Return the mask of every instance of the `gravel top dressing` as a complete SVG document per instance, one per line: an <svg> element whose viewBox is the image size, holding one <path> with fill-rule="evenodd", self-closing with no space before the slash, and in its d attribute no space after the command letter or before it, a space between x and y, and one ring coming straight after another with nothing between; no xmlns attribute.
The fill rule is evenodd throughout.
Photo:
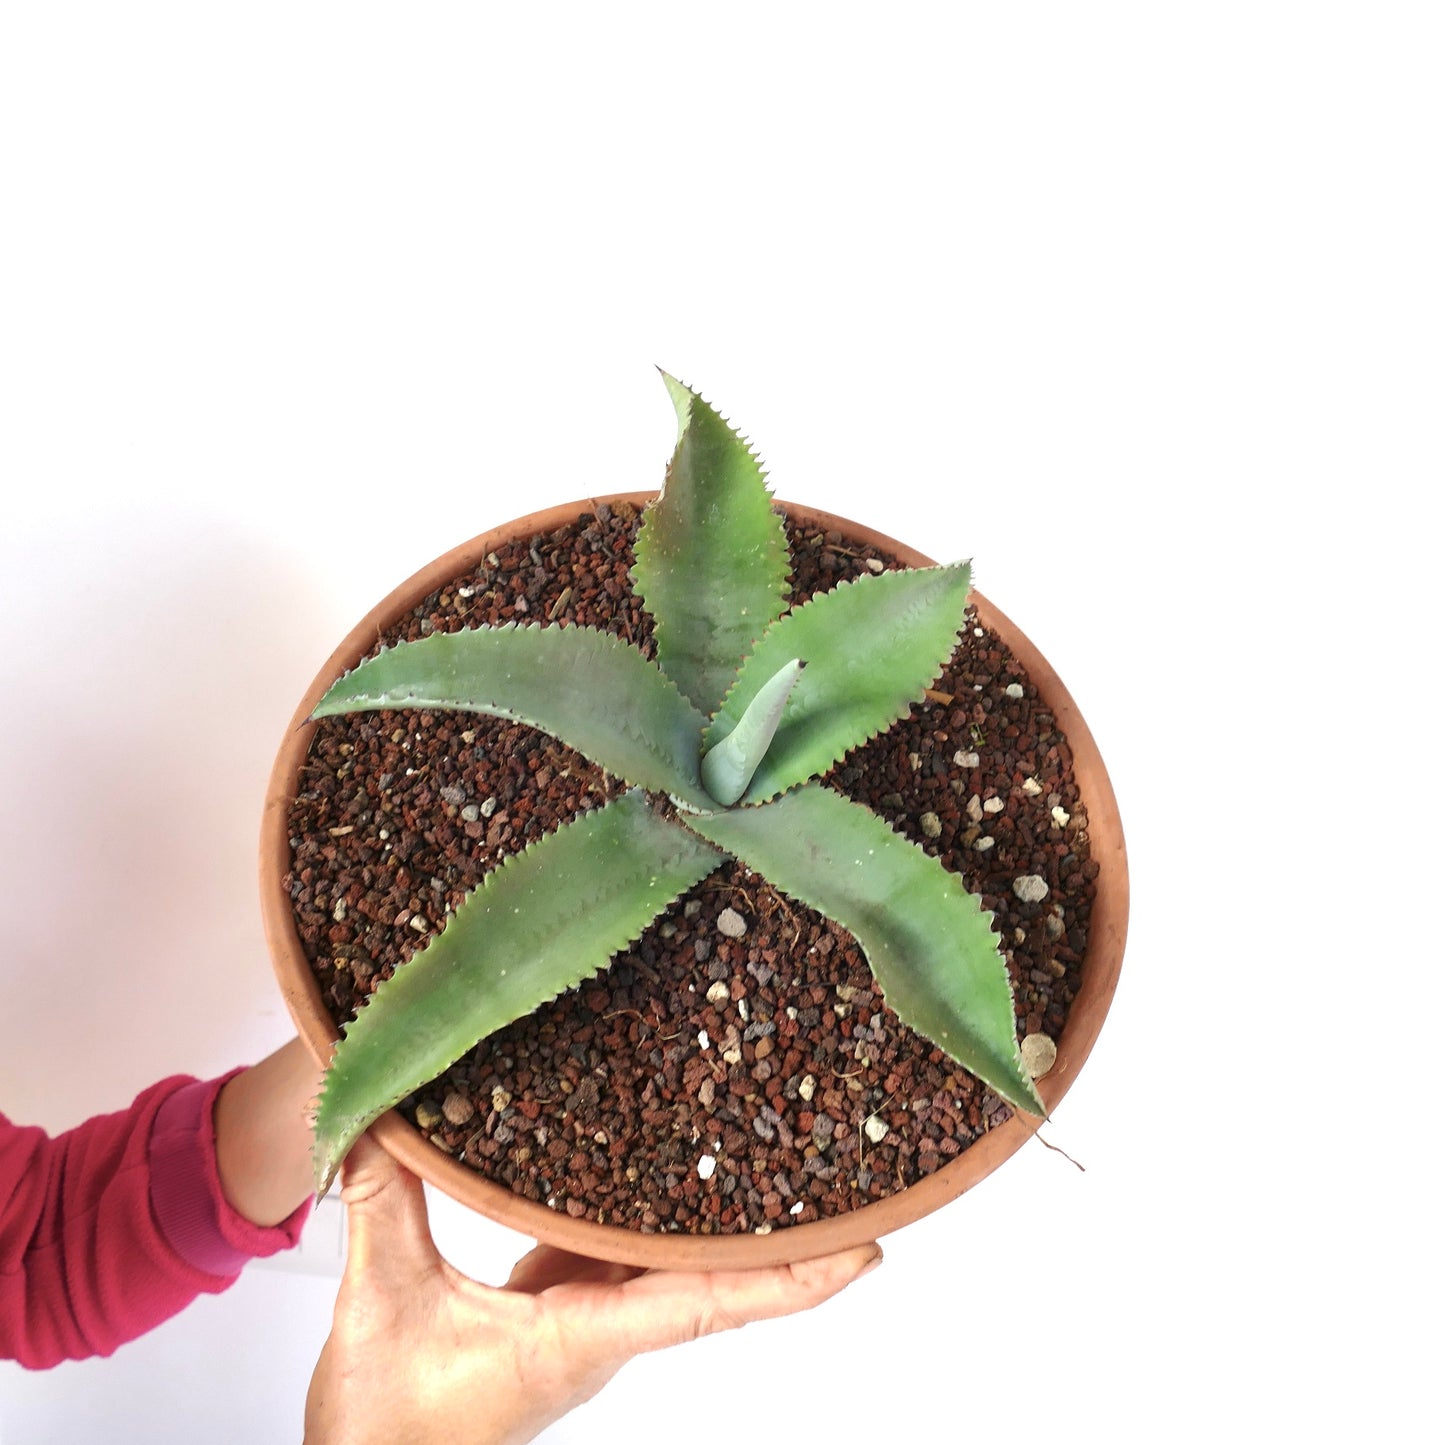
<svg viewBox="0 0 1445 1445"><path fill-rule="evenodd" d="M670 908L598 978L483 1041L401 1109L439 1147L499 1184L575 1217L642 1230L732 1235L831 1217L880 1199L931 1173L1008 1115L1009 1106L891 1014L852 936L730 862ZM392 711L320 721L289 821L294 864L288 881L299 935L338 1025L440 927L447 913L504 857L624 788L581 756L531 728L461 712ZM1009 957L1020 1038L1043 1034L1025 1052L1047 1062L1079 985L1096 874L1066 741L1018 661L971 617L953 661L910 717L849 755L826 779L961 875L992 911ZM481 623L569 622L606 628L651 653L650 622L628 583L638 512L601 506L570 526L501 548L412 611L380 644ZM801 530L789 521L795 601L896 560L839 534ZM586 898L555 897L556 910L586 909Z"/></svg>

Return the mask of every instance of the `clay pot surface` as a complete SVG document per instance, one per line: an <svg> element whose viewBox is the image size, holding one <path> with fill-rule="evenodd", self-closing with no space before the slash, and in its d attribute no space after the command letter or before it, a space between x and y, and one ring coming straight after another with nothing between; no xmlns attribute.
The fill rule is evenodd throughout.
<svg viewBox="0 0 1445 1445"><path fill-rule="evenodd" d="M1016 1113L946 1164L897 1194L842 1215L760 1234L706 1235L646 1233L571 1217L495 1184L438 1149L393 1110L373 1124L372 1135L407 1168L462 1203L516 1231L579 1254L639 1266L690 1270L757 1267L808 1258L879 1238L931 1213L978 1183L1026 1143L1041 1121ZM292 863L287 818L314 731L309 714L332 681L367 655L381 630L453 578L470 570L507 539L548 532L605 503L644 506L656 493L642 492L583 499L527 515L465 542L423 568L389 594L351 630L328 659L299 703L273 766L263 814L260 863L263 917L273 968L297 1029L318 1063L326 1063L339 1036L298 937L286 881ZM1099 866L1080 990L1073 1000L1053 1068L1038 1084L1050 1110L1065 1096L1097 1039L1116 987L1125 945L1129 900L1127 857L1116 800L1100 753L1072 697L1042 654L990 601L975 591L971 598L981 624L995 630L1023 667L1070 743L1075 781L1088 811L1092 857ZM793 519L879 547L913 568L934 565L931 558L871 528L829 513L779 502Z"/></svg>

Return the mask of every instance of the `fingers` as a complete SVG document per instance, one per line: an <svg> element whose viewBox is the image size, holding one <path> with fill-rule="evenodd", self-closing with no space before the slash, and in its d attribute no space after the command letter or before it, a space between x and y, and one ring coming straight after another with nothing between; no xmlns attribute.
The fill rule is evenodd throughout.
<svg viewBox="0 0 1445 1445"><path fill-rule="evenodd" d="M779 1317L815 1307L876 1267L883 1253L875 1243L808 1261L766 1269L705 1274L655 1272L642 1275L612 1292L610 1318L604 1323L632 1353L659 1349L762 1319Z"/></svg>
<svg viewBox="0 0 1445 1445"><path fill-rule="evenodd" d="M414 1275L418 1270L433 1266L439 1257L430 1232L422 1183L396 1161L367 1134L356 1142L342 1167L342 1198L347 1210L348 1244L347 1275L368 1275L372 1282L382 1284Z"/></svg>
<svg viewBox="0 0 1445 1445"><path fill-rule="evenodd" d="M548 1245L539 1245L516 1264L505 1288L521 1293L536 1294L560 1284L588 1284L611 1285L625 1283L644 1272L639 1268L606 1262L579 1255Z"/></svg>

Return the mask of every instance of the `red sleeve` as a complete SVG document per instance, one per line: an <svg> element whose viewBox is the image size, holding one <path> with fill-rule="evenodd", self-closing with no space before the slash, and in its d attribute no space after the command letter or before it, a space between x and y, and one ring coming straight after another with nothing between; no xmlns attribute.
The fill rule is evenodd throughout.
<svg viewBox="0 0 1445 1445"><path fill-rule="evenodd" d="M269 1229L252 1225L230 1207L221 1190L215 1160L212 1109L225 1077L204 1083L177 1076L144 1091L127 1111L95 1118L51 1140L41 1129L17 1127L0 1115L0 1356L37 1369L65 1360L107 1354L176 1313L200 1292L217 1293L232 1284L245 1260L295 1244L310 1207L305 1204L282 1225Z"/></svg>

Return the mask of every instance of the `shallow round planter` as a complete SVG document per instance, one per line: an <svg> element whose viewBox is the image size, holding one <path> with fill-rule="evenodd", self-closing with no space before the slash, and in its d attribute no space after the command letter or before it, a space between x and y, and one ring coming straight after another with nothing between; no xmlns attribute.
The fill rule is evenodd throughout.
<svg viewBox="0 0 1445 1445"><path fill-rule="evenodd" d="M495 1184L441 1151L394 1111L376 1122L372 1135L413 1172L471 1208L521 1233L583 1255L649 1267L697 1269L760 1266L810 1257L881 1237L929 1214L976 1184L1023 1146L1040 1121L1016 1114L983 1135L951 1161L897 1194L839 1216L760 1234L704 1235L641 1232L570 1217ZM292 862L287 818L312 739L311 711L333 679L368 655L380 631L452 579L470 570L507 539L549 532L604 502L643 505L655 494L644 492L581 500L528 515L473 539L432 562L393 591L358 623L326 661L297 708L274 765L265 802L260 861L263 916L273 966L296 1027L318 1062L326 1062L339 1035L298 937L286 880ZM1127 928L1128 882L1125 846L1114 794L1097 747L1069 693L1043 656L997 608L976 592L971 596L981 623L995 630L1023 667L1071 745L1075 781L1088 812L1091 857L1099 866L1081 978L1051 1071L1038 1084L1050 1109L1065 1095L1096 1040L1117 984ZM790 516L890 552L909 566L933 566L931 559L875 530L825 512L781 503Z"/></svg>

